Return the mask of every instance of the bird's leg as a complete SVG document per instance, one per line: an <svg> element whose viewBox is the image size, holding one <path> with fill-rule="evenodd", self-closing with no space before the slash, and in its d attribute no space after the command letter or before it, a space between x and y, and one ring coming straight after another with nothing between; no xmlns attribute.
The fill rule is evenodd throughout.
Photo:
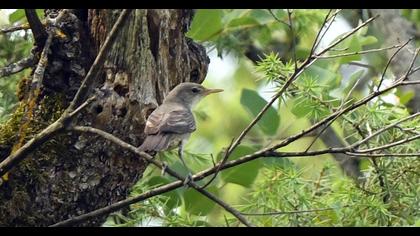
<svg viewBox="0 0 420 236"><path fill-rule="evenodd" d="M162 175L163 177L166 172L166 168L167 170L168 164L166 162L162 161L161 155L159 155L159 158L162 164L161 176Z"/></svg>
<svg viewBox="0 0 420 236"><path fill-rule="evenodd" d="M183 151L184 141L181 141L179 145L178 152L179 157L184 166L188 171L188 174L183 183L184 185L184 186L188 184L191 180L192 182L192 176L191 171L186 164L183 158Z"/></svg>
<svg viewBox="0 0 420 236"><path fill-rule="evenodd" d="M161 174L163 177L166 172L166 170L168 166L165 162L162 162L162 167Z"/></svg>

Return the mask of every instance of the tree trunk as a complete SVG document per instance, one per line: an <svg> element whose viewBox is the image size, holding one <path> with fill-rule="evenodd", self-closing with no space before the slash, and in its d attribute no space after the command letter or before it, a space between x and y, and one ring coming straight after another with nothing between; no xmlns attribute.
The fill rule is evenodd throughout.
<svg viewBox="0 0 420 236"><path fill-rule="evenodd" d="M125 141L137 146L144 140L143 131L145 119L162 101L165 96L174 86L183 81L202 82L206 74L209 61L204 48L185 37L193 15L193 10L133 10L118 35L113 47L107 54L104 69L96 79L87 97L96 94L99 98L78 115L75 122L104 130L115 135ZM147 165L143 160L96 136L68 132L60 134L40 147L9 172L8 179L0 187L0 225L17 226L45 226L100 208L127 197L130 189L141 177ZM55 36L48 56L48 65L45 72L41 94L33 102L28 99L30 83L29 79L21 80L19 94L20 104L11 119L0 127L0 161L6 157L58 117L69 104L94 59L96 54L119 15L120 10L74 10L60 25L61 34ZM101 217L84 223L84 226L97 226L103 223L107 217ZM52 18L59 13L55 10L46 10L45 14ZM33 117L28 115L33 109Z"/></svg>

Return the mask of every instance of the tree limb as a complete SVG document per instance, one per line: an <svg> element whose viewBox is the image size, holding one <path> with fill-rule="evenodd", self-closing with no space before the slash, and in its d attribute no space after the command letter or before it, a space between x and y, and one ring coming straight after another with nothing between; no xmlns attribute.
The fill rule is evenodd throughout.
<svg viewBox="0 0 420 236"><path fill-rule="evenodd" d="M35 40L35 45L39 47L43 47L45 40L47 37L47 33L44 27L39 19L35 9L25 9L25 11L26 17Z"/></svg>
<svg viewBox="0 0 420 236"><path fill-rule="evenodd" d="M82 103L82 93L88 89L90 83L97 74L99 70L105 59L106 53L114 41L117 33L123 27L120 27L128 15L132 11L125 9L120 15L99 51L95 61L83 81L73 100L68 107L63 113L59 119L47 127L15 152L10 155L0 163L0 176L4 175L7 172L26 157L30 153L39 146L47 141L57 134L64 130L68 125L75 114L73 110L77 110L76 103Z"/></svg>
<svg viewBox="0 0 420 236"><path fill-rule="evenodd" d="M222 160L219 162L218 167L219 169L226 162L233 151L241 142L242 140L247 134L257 123L276 100L283 95L283 94L287 89L305 70L317 60L317 57L325 53L350 36L374 20L377 16L372 17L355 28L348 32L317 54L313 54L318 38L324 26L328 21L328 17L331 11L330 10L325 19L323 24L318 32L317 36L315 40L311 51L311 55L296 69L295 69L293 74L289 77L281 88L265 106L261 110L245 129L243 130L233 143L227 150ZM216 173L202 188L206 187L216 178L217 172Z"/></svg>
<svg viewBox="0 0 420 236"><path fill-rule="evenodd" d="M0 69L0 78L12 75L13 74L15 74L21 71L34 65L34 59L33 55L29 55L31 56L24 58L19 61L8 65L3 68Z"/></svg>
<svg viewBox="0 0 420 236"><path fill-rule="evenodd" d="M0 34L4 34L13 32L21 30L31 29L30 28L29 24L21 24L23 25L13 26L8 28L0 29Z"/></svg>
<svg viewBox="0 0 420 236"><path fill-rule="evenodd" d="M146 153L141 151L137 148L125 142L111 134L101 130L95 128L83 126L76 126L69 129L79 132L90 133L98 135L105 139L114 143L127 150L136 154L150 163L154 164L156 166L161 169L165 168L165 172L174 177L178 179L182 186L184 178L167 166L163 167L162 163L156 161L153 157ZM218 204L233 215L242 223L247 226L252 226L242 215L240 212L230 206L226 203L219 199L214 195L203 189L198 185L191 181L187 184L202 194ZM109 213L109 210L103 209L95 210L96 214L88 213L78 217L77 219L73 218L53 225L51 226L67 226L75 224L83 221L90 218L99 216L103 214ZM119 201L116 205L121 206ZM114 207L108 206L109 209ZM147 194L148 196L151 194Z"/></svg>

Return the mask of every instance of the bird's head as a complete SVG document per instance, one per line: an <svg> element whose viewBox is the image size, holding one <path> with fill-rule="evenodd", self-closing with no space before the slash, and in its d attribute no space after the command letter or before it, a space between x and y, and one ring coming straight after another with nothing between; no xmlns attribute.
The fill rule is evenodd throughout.
<svg viewBox="0 0 420 236"><path fill-rule="evenodd" d="M189 107L193 106L197 103L204 97L210 94L215 93L221 92L224 90L222 89L210 89L206 88L200 84L188 82L185 82L178 85L173 89L170 92L165 99L165 102L169 100L175 102L180 102Z"/></svg>

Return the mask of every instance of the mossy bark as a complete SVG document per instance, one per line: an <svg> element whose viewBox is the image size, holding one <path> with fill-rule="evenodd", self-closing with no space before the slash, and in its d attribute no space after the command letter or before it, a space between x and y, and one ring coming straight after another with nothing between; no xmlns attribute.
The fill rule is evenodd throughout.
<svg viewBox="0 0 420 236"><path fill-rule="evenodd" d="M96 79L88 96L94 93L100 98L78 115L75 122L80 125L87 125L107 131L132 144L138 146L143 140L143 129L146 118L174 86L183 81L202 82L206 74L209 61L204 48L185 37L193 15L193 10L133 10L108 55L104 70ZM9 172L8 179L0 187L0 226L45 226L100 208L127 197L130 189L141 177L147 163L128 152L100 138L90 135L81 135L69 132L60 134L40 147ZM23 142L41 130L58 117L72 99L100 47L121 11L117 10L74 10L59 27L65 36L54 38L48 58L48 62L40 95L35 101L28 101L30 79L21 81L19 95L20 103L15 113L9 121L0 125L0 161L6 157ZM80 224L87 226L101 225L107 217L102 217ZM58 10L46 10L45 14L52 17L58 14ZM33 108L27 105L31 102L36 102Z"/></svg>

